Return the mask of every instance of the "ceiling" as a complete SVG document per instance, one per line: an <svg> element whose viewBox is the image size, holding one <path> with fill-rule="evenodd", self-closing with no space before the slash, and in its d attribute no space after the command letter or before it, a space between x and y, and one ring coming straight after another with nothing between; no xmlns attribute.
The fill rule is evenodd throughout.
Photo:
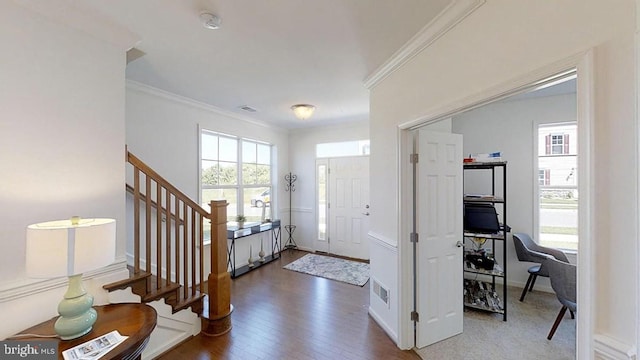
<svg viewBox="0 0 640 360"><path fill-rule="evenodd" d="M85 0L95 9L138 35L142 41L135 47L146 54L127 64L126 78L214 106L226 111L284 128L301 128L355 121L368 120L369 94L362 82L447 6L452 0L229 0ZM296 119L289 107L298 103L308 103L317 106L315 114L308 120ZM205 29L198 15L205 10L221 17L221 29L213 30ZM256 109L253 113L242 110L243 105Z"/></svg>

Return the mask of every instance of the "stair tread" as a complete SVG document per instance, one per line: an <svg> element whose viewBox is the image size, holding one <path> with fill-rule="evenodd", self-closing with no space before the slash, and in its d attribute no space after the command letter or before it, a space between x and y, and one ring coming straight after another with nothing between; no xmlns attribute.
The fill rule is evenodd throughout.
<svg viewBox="0 0 640 360"><path fill-rule="evenodd" d="M132 267L129 267L130 277L125 279L104 285L103 288L109 291L124 289L139 284L137 289L143 292L139 294L142 302L151 302L161 299L165 299L166 304L171 305L173 313L186 309L190 307L192 311L200 315L203 307L206 294L196 290L194 294L191 293L191 289L189 289L186 298L182 290L183 286L178 283L171 282L161 279L161 283L159 288L157 288L157 276L153 274L143 271L135 273ZM144 285L139 283L144 281Z"/></svg>
<svg viewBox="0 0 640 360"><path fill-rule="evenodd" d="M103 289L110 291L121 289L125 288L136 282L145 280L151 276L151 274L143 271L141 271L136 274L130 270L130 275L128 278L111 283L103 285Z"/></svg>
<svg viewBox="0 0 640 360"><path fill-rule="evenodd" d="M179 311L186 309L192 306L194 310L198 310L202 308L203 304L203 300L206 295L196 290L196 294L188 294L186 298L184 298L184 294L180 291L180 297L176 303L172 305L174 313ZM200 312L199 310L195 312Z"/></svg>
<svg viewBox="0 0 640 360"><path fill-rule="evenodd" d="M171 296L176 297L176 291L181 288L181 285L176 283L163 281L159 288L155 287L157 286L156 281L151 281L151 288L149 292L143 297L143 301L147 302L151 301L167 296Z"/></svg>

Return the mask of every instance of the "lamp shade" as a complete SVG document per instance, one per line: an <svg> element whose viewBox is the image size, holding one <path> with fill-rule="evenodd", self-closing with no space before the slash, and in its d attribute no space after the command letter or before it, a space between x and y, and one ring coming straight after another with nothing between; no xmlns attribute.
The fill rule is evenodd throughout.
<svg viewBox="0 0 640 360"><path fill-rule="evenodd" d="M45 222L27 226L26 247L26 267L27 275L31 277L46 278L75 275L106 266L114 262L115 258L116 234L116 223L114 219L99 218L95 219L76 219Z"/></svg>

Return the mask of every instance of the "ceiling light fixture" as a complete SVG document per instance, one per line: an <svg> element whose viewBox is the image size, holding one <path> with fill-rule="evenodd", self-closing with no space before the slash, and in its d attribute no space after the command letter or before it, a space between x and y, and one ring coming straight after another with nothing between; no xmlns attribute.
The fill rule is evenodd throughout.
<svg viewBox="0 0 640 360"><path fill-rule="evenodd" d="M314 105L306 104L297 104L292 106L291 107L291 108L297 118L303 120L307 119L312 116L315 110L315 106Z"/></svg>
<svg viewBox="0 0 640 360"><path fill-rule="evenodd" d="M201 13L200 14L200 18L204 27L208 29L210 29L215 30L220 28L221 20L220 18L215 15L205 11Z"/></svg>

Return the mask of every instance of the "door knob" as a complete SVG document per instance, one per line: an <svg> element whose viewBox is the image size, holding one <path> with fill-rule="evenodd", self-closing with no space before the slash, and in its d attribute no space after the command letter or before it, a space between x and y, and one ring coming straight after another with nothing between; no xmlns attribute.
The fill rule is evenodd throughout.
<svg viewBox="0 0 640 360"><path fill-rule="evenodd" d="M461 241L457 241L456 246L459 247L463 247L463 243Z"/></svg>

